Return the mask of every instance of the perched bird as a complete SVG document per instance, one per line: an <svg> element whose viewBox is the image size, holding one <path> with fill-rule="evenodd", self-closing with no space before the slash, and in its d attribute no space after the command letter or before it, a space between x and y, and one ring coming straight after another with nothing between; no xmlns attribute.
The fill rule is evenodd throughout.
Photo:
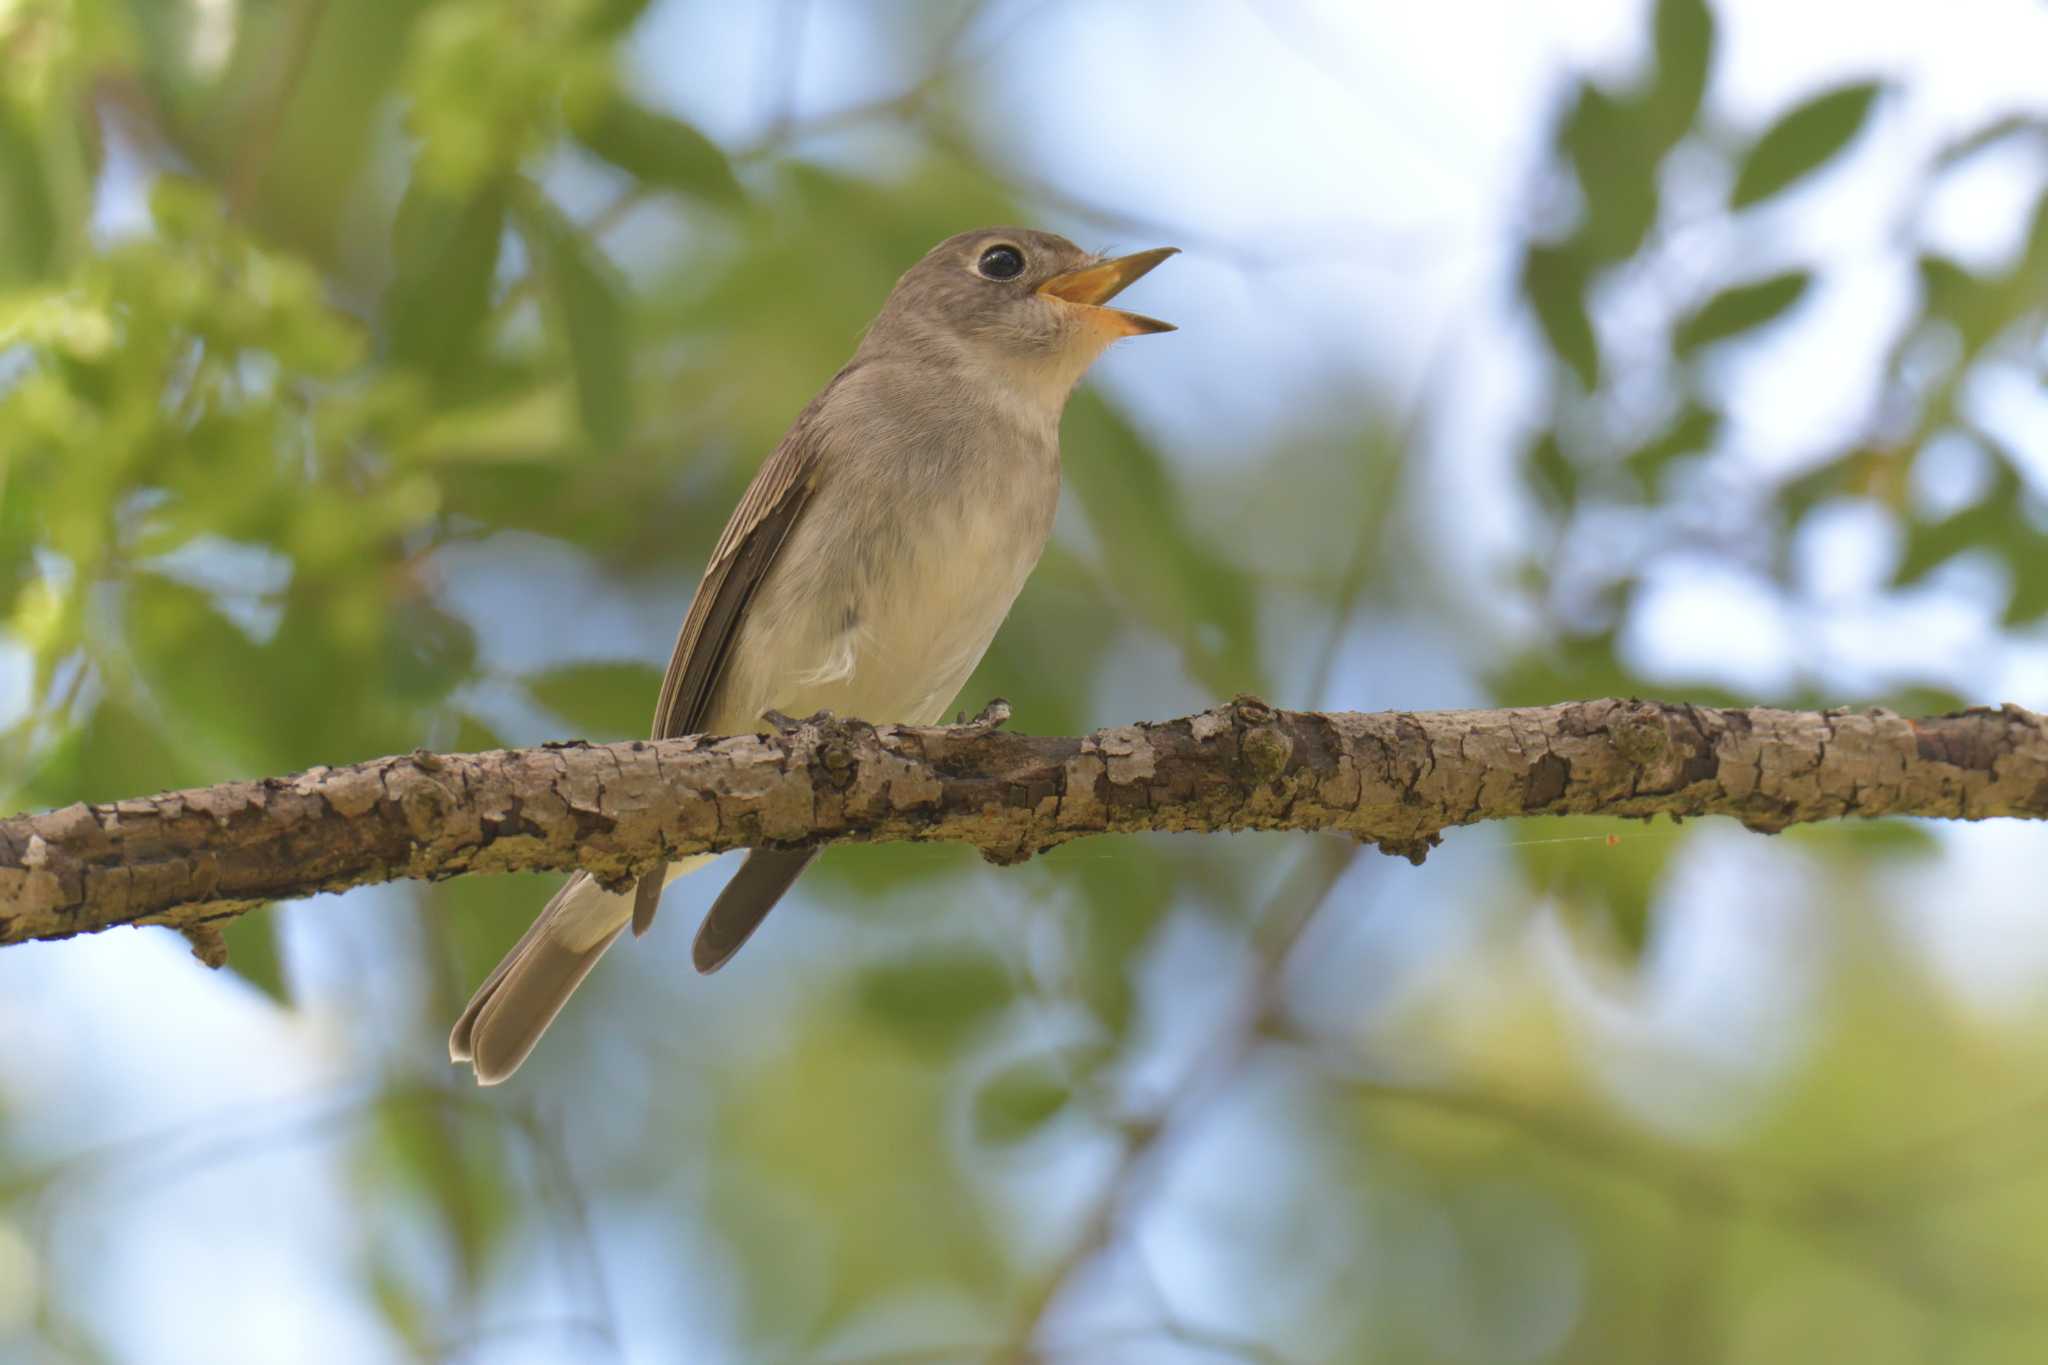
<svg viewBox="0 0 2048 1365"><path fill-rule="evenodd" d="M765 712L803 715L824 710L873 722L928 724L940 719L975 668L1041 554L1052 527L1060 486L1059 424L1067 397L1096 356L1119 337L1173 330L1170 324L1103 305L1176 250L1170 247L1104 260L1049 232L997 227L959 234L941 243L901 277L849 362L804 409L752 482L716 545L673 650L654 715L653 737L758 731ZM522 1062L578 984L628 924L645 933L665 884L710 859L693 856L641 880L635 892L611 893L580 872L562 887L461 1013L450 1038L451 1059L471 1062L480 1084L504 1081ZM693 943L696 969L715 972L746 940L817 852L754 849L715 901Z"/></svg>

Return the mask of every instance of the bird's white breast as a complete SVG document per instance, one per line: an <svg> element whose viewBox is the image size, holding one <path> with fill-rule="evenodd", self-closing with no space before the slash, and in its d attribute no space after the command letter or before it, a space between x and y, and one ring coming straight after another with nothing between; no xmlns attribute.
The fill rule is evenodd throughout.
<svg viewBox="0 0 2048 1365"><path fill-rule="evenodd" d="M912 449L886 450L877 442L840 455L794 530L750 609L721 696L714 728L726 732L753 728L764 708L799 717L821 710L874 722L929 723L941 718L981 659L1044 549L1058 498L1057 412L1030 411L1027 425L985 398L944 406L946 429L915 428Z"/></svg>

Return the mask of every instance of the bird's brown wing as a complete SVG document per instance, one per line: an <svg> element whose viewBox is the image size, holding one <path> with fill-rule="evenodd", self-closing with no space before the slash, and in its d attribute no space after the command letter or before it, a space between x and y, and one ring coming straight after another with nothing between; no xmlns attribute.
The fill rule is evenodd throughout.
<svg viewBox="0 0 2048 1365"><path fill-rule="evenodd" d="M757 473L718 541L682 627L665 675L653 722L654 739L698 733L706 721L749 604L810 499L816 481L818 446L813 416L818 405L815 401ZM637 886L633 920L634 933L643 934L652 922L665 879L658 870L643 877Z"/></svg>

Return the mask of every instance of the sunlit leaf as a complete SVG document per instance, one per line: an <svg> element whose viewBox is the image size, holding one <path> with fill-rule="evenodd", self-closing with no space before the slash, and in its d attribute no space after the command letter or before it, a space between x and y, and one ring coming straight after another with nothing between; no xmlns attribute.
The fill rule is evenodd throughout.
<svg viewBox="0 0 2048 1365"><path fill-rule="evenodd" d="M1730 202L1732 208L1744 208L1776 194L1814 172L1845 150L1865 125L1881 86L1875 82L1861 82L1837 87L1806 100L1767 129L1741 160Z"/></svg>

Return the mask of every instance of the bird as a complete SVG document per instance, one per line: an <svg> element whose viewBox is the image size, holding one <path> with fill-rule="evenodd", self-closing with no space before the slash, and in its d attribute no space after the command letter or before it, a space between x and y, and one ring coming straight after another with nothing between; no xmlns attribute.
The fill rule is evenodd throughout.
<svg viewBox="0 0 2048 1365"><path fill-rule="evenodd" d="M717 541L675 643L656 704L652 737L765 732L764 718L826 712L876 723L931 724L941 719L989 646L1049 540L1060 490L1059 424L1070 393L1107 346L1124 337L1173 331L1172 325L1107 303L1178 250L1167 246L1113 257L1089 253L1057 233L995 226L947 237L900 277L850 358L797 417L756 474ZM470 1063L480 1085L511 1077L595 963L627 927L646 933L666 884L712 859L684 857L617 893L576 872L469 1000L450 1033L450 1060ZM754 848L702 920L692 958L699 973L715 972L742 946L818 850Z"/></svg>

